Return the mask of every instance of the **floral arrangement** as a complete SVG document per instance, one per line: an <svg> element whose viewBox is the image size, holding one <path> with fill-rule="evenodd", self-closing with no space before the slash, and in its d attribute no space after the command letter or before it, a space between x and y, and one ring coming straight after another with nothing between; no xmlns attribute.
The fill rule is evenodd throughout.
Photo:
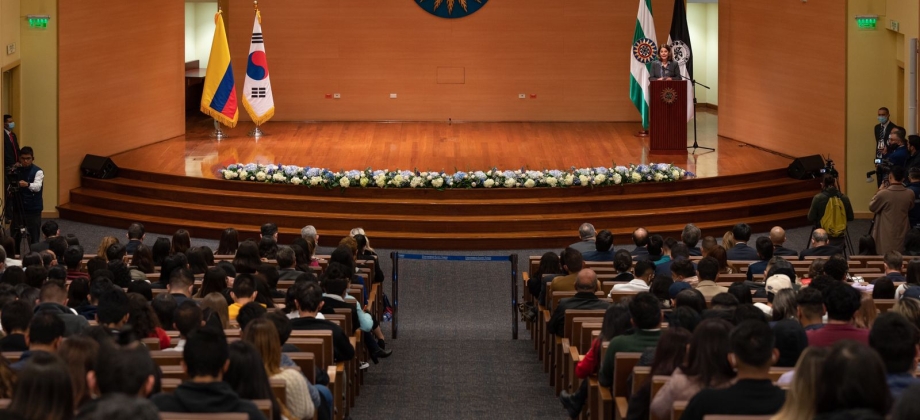
<svg viewBox="0 0 920 420"><path fill-rule="evenodd" d="M585 168L571 168L567 170L499 170L495 168L489 170L447 173L435 171L401 170L355 170L334 172L324 168L302 167L293 165L232 164L218 172L224 179L268 183L301 185L310 187L337 188L430 188L438 190L464 188L515 188L598 187L651 182L669 182L696 177L692 173L671 164L657 164Z"/></svg>

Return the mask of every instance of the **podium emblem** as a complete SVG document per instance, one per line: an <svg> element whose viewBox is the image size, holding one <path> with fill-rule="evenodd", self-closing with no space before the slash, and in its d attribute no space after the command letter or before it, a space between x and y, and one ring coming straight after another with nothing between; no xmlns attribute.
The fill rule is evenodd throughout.
<svg viewBox="0 0 920 420"><path fill-rule="evenodd" d="M672 104L676 101L677 97L677 93L674 89L670 88L664 88L660 94L662 101L668 104Z"/></svg>
<svg viewBox="0 0 920 420"><path fill-rule="evenodd" d="M681 41L677 40L672 43L672 51L673 59L681 65L686 65L691 57L691 51L690 47Z"/></svg>
<svg viewBox="0 0 920 420"><path fill-rule="evenodd" d="M633 54L635 59L641 63L645 64L653 60L657 55L657 51L658 49L654 41L648 38L642 38L633 43Z"/></svg>

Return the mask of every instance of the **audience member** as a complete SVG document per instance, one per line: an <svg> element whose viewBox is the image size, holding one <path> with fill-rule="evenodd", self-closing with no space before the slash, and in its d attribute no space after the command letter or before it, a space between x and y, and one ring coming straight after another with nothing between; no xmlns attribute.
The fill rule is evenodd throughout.
<svg viewBox="0 0 920 420"><path fill-rule="evenodd" d="M266 374L272 379L279 379L285 382L285 401L281 403L294 419L311 419L314 414L315 407L310 397L306 380L297 370L281 368L281 356L280 341L276 328L272 322L264 318L254 320L243 329L242 340L250 343L257 349L261 357Z"/></svg>
<svg viewBox="0 0 920 420"><path fill-rule="evenodd" d="M903 392L901 397L893 407L888 420L911 420L920 418L920 385L913 385Z"/></svg>
<svg viewBox="0 0 920 420"><path fill-rule="evenodd" d="M710 252L718 246L719 246L715 238L711 236L707 236L702 239L700 249L703 257L708 256Z"/></svg>
<svg viewBox="0 0 920 420"><path fill-rule="evenodd" d="M63 321L53 313L42 312L35 315L30 322L28 334L29 349L21 353L19 361L11 365L12 370L21 372L29 359L38 354L43 353L56 353L63 339L65 327Z"/></svg>
<svg viewBox="0 0 920 420"><path fill-rule="evenodd" d="M166 330L173 330L174 314L178 306L178 304L174 296L167 293L161 293L151 301L151 306L157 318L160 322L161 327Z"/></svg>
<svg viewBox="0 0 920 420"><path fill-rule="evenodd" d="M128 241L125 245L127 255L134 255L138 247L143 244L145 237L145 228L143 224L135 222L128 226L127 233L126 233Z"/></svg>
<svg viewBox="0 0 920 420"><path fill-rule="evenodd" d="M187 230L183 229L178 229L174 234L171 241L170 254L186 254L191 246L191 239L190 234Z"/></svg>
<svg viewBox="0 0 920 420"><path fill-rule="evenodd" d="M871 297L874 299L894 299L896 290L894 284L890 278L886 276L884 276L875 280L873 286Z"/></svg>
<svg viewBox="0 0 920 420"><path fill-rule="evenodd" d="M823 328L823 318L826 313L823 296L821 291L811 287L800 289L796 296L797 312L797 318L802 325L806 332Z"/></svg>
<svg viewBox="0 0 920 420"><path fill-rule="evenodd" d="M141 345L120 347L109 344L99 346L99 362L96 367L96 386L104 399L113 394L122 394L134 397L146 398L151 395L156 387L156 379L158 369L146 347ZM81 413L85 410L90 407L82 407Z"/></svg>
<svg viewBox="0 0 920 420"><path fill-rule="evenodd" d="M699 281L696 288L705 298L710 299L718 294L727 292L728 288L720 286L716 283L719 275L719 265L718 261L711 257L705 257L698 262L697 266L697 270Z"/></svg>
<svg viewBox="0 0 920 420"><path fill-rule="evenodd" d="M120 394L113 394L97 401L92 405L91 409L81 411L75 420L97 420L120 419L143 420L160 420L160 415L155 405L147 399Z"/></svg>
<svg viewBox="0 0 920 420"><path fill-rule="evenodd" d="M55 281L48 281L41 287L40 304L35 308L35 312L46 312L54 314L60 318L65 323L65 328L64 337L69 337L79 333L89 326L88 321L83 317L74 313L71 309L65 306L67 302L67 292L65 284Z"/></svg>
<svg viewBox="0 0 920 420"><path fill-rule="evenodd" d="M644 228L641 227L634 230L632 237L635 247L635 248L631 253L634 259L638 261L647 260L649 253L647 247L649 243L649 236L648 231Z"/></svg>
<svg viewBox="0 0 920 420"><path fill-rule="evenodd" d="M220 323L221 329L229 329L229 313L227 301L224 296L219 293L213 292L205 296L201 302L201 306L203 311L203 316L206 322L211 315L216 316Z"/></svg>
<svg viewBox="0 0 920 420"><path fill-rule="evenodd" d="M170 254L171 243L169 239L165 237L161 237L156 239L153 246L151 247L154 262L156 266L162 266L166 259Z"/></svg>
<svg viewBox="0 0 920 420"><path fill-rule="evenodd" d="M655 273L655 269L654 264L648 261L638 261L635 265L635 269L636 273L634 277L628 280L628 283L613 284L610 297L613 291L650 291L650 282ZM626 250L621 250L615 255L614 266L618 273L617 278L627 278L622 275L630 273L624 273L618 270L625 268L628 270L628 265L633 263Z"/></svg>
<svg viewBox="0 0 920 420"><path fill-rule="evenodd" d="M786 234L784 229L779 226L774 226L770 231L769 238L774 248L773 255L780 256L796 256L799 254L794 250L790 249L783 246L786 240Z"/></svg>
<svg viewBox="0 0 920 420"><path fill-rule="evenodd" d="M170 348L171 340L161 325L155 313L147 300L141 295L134 293L128 294L129 308L129 316L126 325L130 326L135 334L140 338L158 338L160 349Z"/></svg>
<svg viewBox="0 0 920 420"><path fill-rule="evenodd" d="M250 342L238 340L228 344L228 357L229 363L228 368L223 377L223 381L227 383L240 398L251 400L261 399L271 401L273 420L281 420L282 416L288 419L294 419L293 415L287 409L282 407L272 391L269 379L262 361L260 353Z"/></svg>
<svg viewBox="0 0 920 420"><path fill-rule="evenodd" d="M853 340L863 344L868 344L868 330L860 329L853 325L853 319L860 306L861 295L859 291L843 283L838 282L831 285L824 293L824 302L828 318L828 322L823 328L807 331L809 346L829 346L840 340Z"/></svg>
<svg viewBox="0 0 920 420"><path fill-rule="evenodd" d="M755 247L758 257L758 261L749 264L747 272L747 281L754 281L754 276L757 275L759 276L765 273L769 261L773 258L774 246L769 237L759 237L755 243Z"/></svg>
<svg viewBox="0 0 920 420"><path fill-rule="evenodd" d="M591 252L596 250L595 242L596 236L596 232L594 226L589 223L582 223L579 228L579 235L580 241L568 246L577 250L583 254L587 252Z"/></svg>
<svg viewBox="0 0 920 420"><path fill-rule="evenodd" d="M688 401L701 390L709 388L719 389L728 387L735 375L733 368L729 361L730 346L729 335L733 326L727 321L720 319L708 319L701 322L693 333L689 346L686 362L672 373L668 381L651 401L651 413L660 419L669 418L674 401Z"/></svg>
<svg viewBox="0 0 920 420"><path fill-rule="evenodd" d="M95 386L95 375L96 365L99 353L99 344L91 338L84 336L74 336L63 341L59 348L58 353L67 365L73 385L75 409L92 400Z"/></svg>
<svg viewBox="0 0 920 420"><path fill-rule="evenodd" d="M696 394L689 402L681 419L701 420L707 415L767 415L776 413L785 403L785 391L773 385L769 375L769 370L778 357L778 353L774 347L774 333L767 324L756 320L748 320L741 323L732 330L730 335L731 349L729 359L736 370L736 382L730 387L723 389L705 389Z"/></svg>
<svg viewBox="0 0 920 420"><path fill-rule="evenodd" d="M251 274L238 274L233 284L231 295L234 303L228 307L229 318L231 321L236 319L240 309L244 305L255 300L258 293L256 289L256 278Z"/></svg>
<svg viewBox="0 0 920 420"><path fill-rule="evenodd" d="M299 317L291 320L291 325L294 330L329 330L333 332L333 337L334 357L335 361L346 361L355 358L355 350L344 331L337 325L324 319L317 319L317 314L321 311L323 304L323 300L322 291L319 285L314 283L308 283L300 290L296 297L295 306L299 313Z"/></svg>
<svg viewBox="0 0 920 420"><path fill-rule="evenodd" d="M794 370L784 373L778 381L778 385L789 387L784 405L773 419L780 420L812 420L815 415L815 389L817 388L821 367L827 356L828 348L818 347L812 347L805 350L796 364Z"/></svg>
<svg viewBox="0 0 920 420"><path fill-rule="evenodd" d="M163 349L167 351L183 351L188 338L189 334L198 328L202 327L204 322L201 308L195 302L187 301L177 307L173 316L175 329L179 332L179 341L175 347Z"/></svg>
<svg viewBox="0 0 920 420"><path fill-rule="evenodd" d="M816 385L816 395L815 399L816 419L857 418L865 419L872 418L883 419L891 405L891 395L886 382L884 364L877 353L864 344L849 340L842 340L832 346L826 359L822 366Z"/></svg>
<svg viewBox="0 0 920 420"><path fill-rule="evenodd" d="M234 412L247 413L250 420L266 420L260 410L250 401L240 398L229 384L221 380L229 365L229 353L227 341L222 332L203 327L190 334L183 352L183 368L187 373L189 380L179 385L172 394L161 393L153 396L151 400L161 412L204 413L223 413Z"/></svg>
<svg viewBox="0 0 920 420"><path fill-rule="evenodd" d="M912 286L920 286L920 259L914 258L907 263L906 276L903 284L899 285L896 290L895 298L900 299L903 297L907 289Z"/></svg>
<svg viewBox="0 0 920 420"><path fill-rule="evenodd" d="M772 325L774 331L776 343L776 349L780 352L775 365L779 367L793 367L802 353L808 346L807 333L796 317L797 313L796 293L791 288L781 290L776 293L773 304Z"/></svg>
<svg viewBox="0 0 920 420"><path fill-rule="evenodd" d="M221 235L216 253L218 255L235 255L239 245L239 235L237 230L233 228L225 228Z"/></svg>
<svg viewBox="0 0 920 420"><path fill-rule="evenodd" d="M879 316L871 329L869 336L869 345L880 355L885 367L887 385L895 402L909 386L920 383L920 380L913 375L917 368L917 360L920 355L920 329L904 316L894 312L888 312Z"/></svg>
<svg viewBox="0 0 920 420"><path fill-rule="evenodd" d="M22 363L21 370L9 407L9 412L28 420L68 420L73 418L74 406L74 391L67 364L52 351L38 354L29 358L27 363ZM61 321L49 314L48 317Z"/></svg>
<svg viewBox="0 0 920 420"><path fill-rule="evenodd" d="M860 307L854 316L853 324L858 328L867 330L871 329L873 324L879 313L873 298L870 293L864 292L860 292Z"/></svg>
<svg viewBox="0 0 920 420"><path fill-rule="evenodd" d="M98 308L96 315L96 319L99 325L105 327L112 335L117 337L121 329L127 322L129 318L130 306L129 300L125 292L121 288L113 287L102 294L99 299Z"/></svg>
<svg viewBox="0 0 920 420"><path fill-rule="evenodd" d="M649 293L650 293L659 300L659 305L661 309L666 309L671 308L671 302L670 289L674 283L672 278L668 276L657 276L649 283Z"/></svg>
<svg viewBox="0 0 920 420"><path fill-rule="evenodd" d="M233 266L237 273L253 274L257 271L262 262L259 252L259 247L253 240L247 240L240 243L233 260Z"/></svg>
<svg viewBox="0 0 920 420"><path fill-rule="evenodd" d="M758 255L756 250L747 245L751 235L751 227L745 223L737 223L731 230L735 243L726 249L727 253L727 257L729 260L744 261L752 261L757 260Z"/></svg>
<svg viewBox="0 0 920 420"><path fill-rule="evenodd" d="M841 252L841 249L830 244L827 232L823 229L818 228L813 231L808 248L799 253L799 260L803 260L807 256L832 256Z"/></svg>
<svg viewBox="0 0 920 420"><path fill-rule="evenodd" d="M651 355L650 374L644 382L633 386L638 389L629 398L628 405L627 418L648 418L651 396L651 382L653 376L670 376L677 368L685 363L688 348L692 333L681 327L669 327L661 336L656 346L645 350L639 364L643 364L643 358Z"/></svg>
<svg viewBox="0 0 920 420"><path fill-rule="evenodd" d="M169 294L173 296L177 304L180 304L188 300L192 300L191 297L194 285L194 277L188 269L180 267L172 271L172 272L169 278Z"/></svg>
<svg viewBox="0 0 920 420"><path fill-rule="evenodd" d="M614 245L614 238L612 233L608 230L604 229L597 233L594 244L596 249L583 252L583 257L585 261L613 261L614 253L613 247Z"/></svg>
<svg viewBox="0 0 920 420"><path fill-rule="evenodd" d="M583 269L577 274L577 278L574 286L576 293L574 297L562 299L554 309L553 313L548 323L547 331L557 336L562 336L564 327L565 315L566 310L573 309L607 309L609 305L608 302L600 300L596 295L598 281L596 273L590 269Z"/></svg>
<svg viewBox="0 0 920 420"><path fill-rule="evenodd" d="M29 334L29 328L33 315L32 305L24 301L19 300L8 303L4 306L0 312L0 325L6 335L0 339L0 351L5 352L23 352L29 349L27 338Z"/></svg>
<svg viewBox="0 0 920 420"><path fill-rule="evenodd" d="M740 304L753 304L753 296L751 290L749 286L743 283L735 282L728 289L727 293L734 295L738 300Z"/></svg>
<svg viewBox="0 0 920 420"><path fill-rule="evenodd" d="M267 313L266 308L258 303L254 302L250 302L240 307L236 320L239 325L240 329L245 329L249 322L264 317Z"/></svg>
<svg viewBox="0 0 920 420"><path fill-rule="evenodd" d="M532 296L536 296L541 304L545 304L546 283L552 280L553 277L563 274L563 271L559 256L552 252L547 252L542 255L538 266L536 270L532 272L529 280L527 286Z"/></svg>
<svg viewBox="0 0 920 420"><path fill-rule="evenodd" d="M297 269L295 254L293 249L288 246L279 246L276 255L276 260L278 265L279 275L279 280L294 280L300 273Z"/></svg>
<svg viewBox="0 0 920 420"><path fill-rule="evenodd" d="M702 233L698 227L691 223L684 226L684 228L681 234L681 240L688 248L689 255L694 256L702 256L702 249L696 246L699 243Z"/></svg>
<svg viewBox="0 0 920 420"><path fill-rule="evenodd" d="M662 319L660 306L656 297L648 292L639 292L629 303L629 311L635 330L634 334L615 337L611 340L598 373L598 379L601 386L609 387L613 386L613 370L615 357L618 352L640 352L650 347L655 347L661 335L660 323Z"/></svg>

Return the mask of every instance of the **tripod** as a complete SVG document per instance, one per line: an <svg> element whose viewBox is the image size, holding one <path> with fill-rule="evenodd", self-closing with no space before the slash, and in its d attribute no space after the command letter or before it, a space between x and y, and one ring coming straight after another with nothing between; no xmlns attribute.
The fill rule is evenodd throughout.
<svg viewBox="0 0 920 420"><path fill-rule="evenodd" d="M25 255L30 252L31 238L25 223L24 210L21 196L19 190L18 184L7 183L6 198L2 215L3 221L10 219L10 235L15 239L19 239L16 247L19 251L19 255ZM14 225L18 232L14 232Z"/></svg>
<svg viewBox="0 0 920 420"><path fill-rule="evenodd" d="M699 146L697 138L697 111L696 113L697 98L695 93L695 89L693 89L693 137L694 141L692 146L687 146L688 149L692 149L691 154L695 155L696 149L703 149L708 150L714 152L715 148ZM706 89L711 89L711 88L685 76L679 75L682 79L689 81L692 85L698 85Z"/></svg>

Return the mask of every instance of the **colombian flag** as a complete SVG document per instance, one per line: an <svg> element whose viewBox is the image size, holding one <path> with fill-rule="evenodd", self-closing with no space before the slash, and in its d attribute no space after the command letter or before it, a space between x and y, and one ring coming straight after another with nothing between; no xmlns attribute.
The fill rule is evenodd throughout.
<svg viewBox="0 0 920 420"><path fill-rule="evenodd" d="M219 12L215 15L216 25L205 80L200 110L230 128L235 126L238 120L238 103L227 38L221 13Z"/></svg>

